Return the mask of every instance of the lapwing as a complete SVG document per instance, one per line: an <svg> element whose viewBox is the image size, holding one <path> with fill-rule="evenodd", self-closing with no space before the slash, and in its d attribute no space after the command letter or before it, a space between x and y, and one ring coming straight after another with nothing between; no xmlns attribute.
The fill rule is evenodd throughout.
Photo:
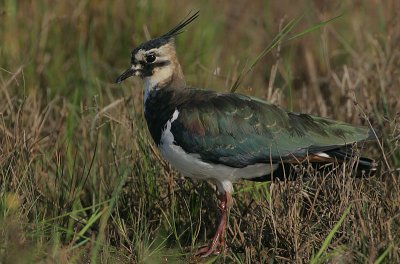
<svg viewBox="0 0 400 264"><path fill-rule="evenodd" d="M260 99L236 93L226 93L190 87L186 83L176 52L174 41L176 36L182 32L184 28L198 17L198 12L185 19L164 35L143 43L131 52L131 66L117 78L116 82L120 83L131 76L139 76L144 82L144 114L150 133L162 156L177 170L187 177L202 180L209 180L215 183L218 189L221 213L221 218L216 233L208 246L199 249L198 254L204 256L220 253L224 246L224 237L228 211L232 203L233 183L240 180L269 180L285 176L285 166L306 160L310 163L344 162L354 155L346 150L354 144L374 138L373 130L325 118L289 112ZM367 171L372 168L372 160L365 158L359 158L358 168Z"/></svg>

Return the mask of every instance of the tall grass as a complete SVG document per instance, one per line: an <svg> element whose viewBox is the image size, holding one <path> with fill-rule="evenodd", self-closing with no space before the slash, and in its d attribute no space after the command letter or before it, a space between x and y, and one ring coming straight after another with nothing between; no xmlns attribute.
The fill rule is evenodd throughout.
<svg viewBox="0 0 400 264"><path fill-rule="evenodd" d="M286 37L292 38L319 23L342 14L341 18L308 34L276 46L258 61L236 88L238 92L261 97L294 111L327 116L360 125L371 125L381 133L380 141L365 146L361 154L375 158L380 165L377 176L366 179L350 178L352 163L324 172L311 172L316 176L304 181L301 176L296 182L266 183L239 182L235 186L234 205L229 218L228 253L208 260L216 263L231 262L259 263L272 262L344 262L393 263L400 262L399 220L400 194L398 178L400 163L399 77L400 31L397 25L399 5L396 1L379 4L374 1L345 1L340 4L306 0L294 4L290 1L236 1L232 2L190 1L35 1L5 0L0 6L0 263L150 263L199 261L191 256L198 246L206 243L215 229L219 213L212 184L184 179L161 158L148 133L142 113L142 85L139 80L129 80L120 87L112 82L129 64L129 50L148 38L162 35L184 17L189 10L200 10L200 18L175 40L179 57L189 84L200 87L228 91L252 59L257 58L288 22L303 15L302 19ZM310 168L302 167L299 174Z"/></svg>

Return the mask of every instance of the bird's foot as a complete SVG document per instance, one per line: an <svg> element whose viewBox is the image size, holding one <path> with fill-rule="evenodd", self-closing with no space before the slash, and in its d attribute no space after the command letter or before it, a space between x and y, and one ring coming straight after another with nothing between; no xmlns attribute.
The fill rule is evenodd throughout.
<svg viewBox="0 0 400 264"><path fill-rule="evenodd" d="M207 245L207 246L200 247L197 251L195 255L196 256L204 258L209 256L212 255L220 255L221 253L225 253L227 249L225 246L226 245L220 245L214 248L211 246Z"/></svg>

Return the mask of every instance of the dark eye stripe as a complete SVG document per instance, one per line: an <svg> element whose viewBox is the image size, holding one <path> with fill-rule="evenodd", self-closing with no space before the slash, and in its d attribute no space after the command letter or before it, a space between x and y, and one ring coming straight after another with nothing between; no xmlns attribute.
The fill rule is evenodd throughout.
<svg viewBox="0 0 400 264"><path fill-rule="evenodd" d="M172 63L171 62L167 60L163 61L158 61L154 63L149 63L144 65L142 72L142 73L144 77L151 76L153 73L154 69L163 67L168 65Z"/></svg>

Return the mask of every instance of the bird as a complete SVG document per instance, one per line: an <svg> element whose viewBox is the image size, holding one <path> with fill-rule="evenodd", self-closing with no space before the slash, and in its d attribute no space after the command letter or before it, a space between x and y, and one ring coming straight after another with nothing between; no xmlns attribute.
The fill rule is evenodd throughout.
<svg viewBox="0 0 400 264"><path fill-rule="evenodd" d="M169 31L161 36L144 42L131 51L130 67L115 80L117 84L132 76L139 76L144 82L144 115L149 131L163 158L185 177L200 180L208 180L216 184L221 215L216 232L209 244L198 249L197 255L204 257L214 254L220 254L226 247L224 239L228 213L232 205L233 183L242 180L263 181L286 176L288 166L300 163L305 160L312 164L323 164L335 162L342 163L356 156L350 149L355 144L371 140L376 136L372 128L351 125L347 123L326 118L286 111L261 99L237 93L225 92L195 88L187 85L177 55L175 44L175 37L184 32L184 28L195 20L199 15L199 11L192 15L188 14L185 18ZM357 171L367 172L373 170L374 163L370 158L358 157Z"/></svg>

